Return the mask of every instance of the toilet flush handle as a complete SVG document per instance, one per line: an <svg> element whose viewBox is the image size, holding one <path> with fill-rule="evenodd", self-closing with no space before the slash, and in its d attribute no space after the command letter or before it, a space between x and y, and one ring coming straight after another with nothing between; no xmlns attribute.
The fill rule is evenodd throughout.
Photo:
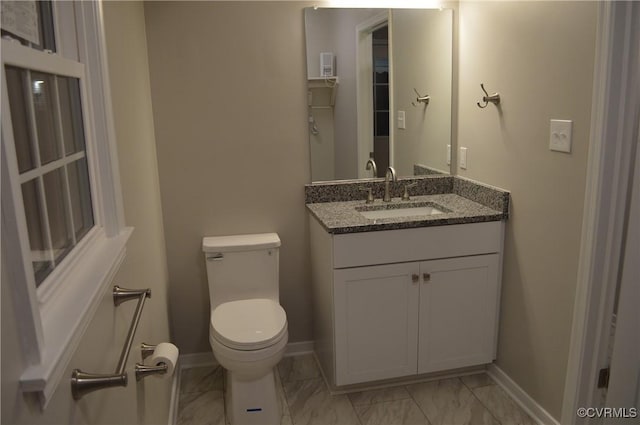
<svg viewBox="0 0 640 425"><path fill-rule="evenodd" d="M223 258L224 257L222 253L216 253L209 255L206 257L207 261L221 261Z"/></svg>

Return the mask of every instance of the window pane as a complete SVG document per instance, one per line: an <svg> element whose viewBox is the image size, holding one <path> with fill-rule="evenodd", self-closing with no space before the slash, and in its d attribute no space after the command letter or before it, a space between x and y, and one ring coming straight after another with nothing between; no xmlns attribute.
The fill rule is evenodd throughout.
<svg viewBox="0 0 640 425"><path fill-rule="evenodd" d="M65 153L67 155L84 150L85 143L84 138L83 124L79 83L79 80L71 77L63 77L57 76L60 107L60 112L62 124Z"/></svg>
<svg viewBox="0 0 640 425"><path fill-rule="evenodd" d="M68 165L67 169L69 182L69 187L75 236L78 241L93 227L94 223L87 165L87 160L84 158Z"/></svg>
<svg viewBox="0 0 640 425"><path fill-rule="evenodd" d="M55 114L54 81L54 75L36 72L31 72L31 88L34 106L36 124L41 164L46 164L61 157L61 151L58 139Z"/></svg>
<svg viewBox="0 0 640 425"><path fill-rule="evenodd" d="M69 223L70 216L68 211L65 192L64 177L62 169L57 169L44 175L43 179L45 192L48 219L54 258L57 263L66 255L73 244Z"/></svg>
<svg viewBox="0 0 640 425"><path fill-rule="evenodd" d="M47 50L56 51L55 44L53 14L51 0L26 1L18 0L3 0L1 3L3 16L2 23L2 36L8 35L12 38L20 41L23 45L27 45L39 50Z"/></svg>
<svg viewBox="0 0 640 425"><path fill-rule="evenodd" d="M8 93L14 138L18 164L18 169L20 173L33 169L35 165L33 150L33 146L31 142L27 103L24 90L26 78L26 72L21 69L9 66L5 67L8 89Z"/></svg>
<svg viewBox="0 0 640 425"><path fill-rule="evenodd" d="M49 259L49 251L47 245L47 237L44 230L43 223L43 210L38 193L38 180L35 179L22 184L22 192L32 258L32 262L35 276L36 284L39 285L49 273L54 269Z"/></svg>

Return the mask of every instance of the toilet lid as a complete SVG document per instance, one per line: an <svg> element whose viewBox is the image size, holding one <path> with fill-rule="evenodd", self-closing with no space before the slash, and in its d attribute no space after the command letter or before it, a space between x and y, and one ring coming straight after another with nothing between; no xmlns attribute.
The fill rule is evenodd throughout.
<svg viewBox="0 0 640 425"><path fill-rule="evenodd" d="M224 345L239 350L256 350L272 345L286 333L287 329L286 314L283 308L277 303L268 299L248 299L246 300L232 301L221 304L214 309L211 315L211 330L215 338Z"/></svg>

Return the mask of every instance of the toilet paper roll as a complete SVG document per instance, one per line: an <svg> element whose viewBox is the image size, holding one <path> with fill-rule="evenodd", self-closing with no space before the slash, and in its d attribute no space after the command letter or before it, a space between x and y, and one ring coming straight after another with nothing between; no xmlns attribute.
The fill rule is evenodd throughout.
<svg viewBox="0 0 640 425"><path fill-rule="evenodd" d="M171 376L173 373L178 359L179 351L177 347L170 343L164 342L158 344L155 349L151 357L150 365L156 366L164 362L167 366L167 370L165 374L153 375L157 377L162 377Z"/></svg>

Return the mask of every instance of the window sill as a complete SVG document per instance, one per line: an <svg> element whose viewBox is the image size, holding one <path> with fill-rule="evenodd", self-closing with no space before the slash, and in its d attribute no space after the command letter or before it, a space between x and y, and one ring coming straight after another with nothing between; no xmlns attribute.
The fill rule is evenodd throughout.
<svg viewBox="0 0 640 425"><path fill-rule="evenodd" d="M111 284L125 256L127 242L134 228L124 228L119 235L109 238L102 234L95 249L91 249L69 274L69 279L65 284L65 292L74 296L58 297L51 301L53 305L42 312L40 317L45 341L39 364L29 366L20 377L21 391L37 393L43 410L54 393L85 331L89 325L108 285Z"/></svg>

